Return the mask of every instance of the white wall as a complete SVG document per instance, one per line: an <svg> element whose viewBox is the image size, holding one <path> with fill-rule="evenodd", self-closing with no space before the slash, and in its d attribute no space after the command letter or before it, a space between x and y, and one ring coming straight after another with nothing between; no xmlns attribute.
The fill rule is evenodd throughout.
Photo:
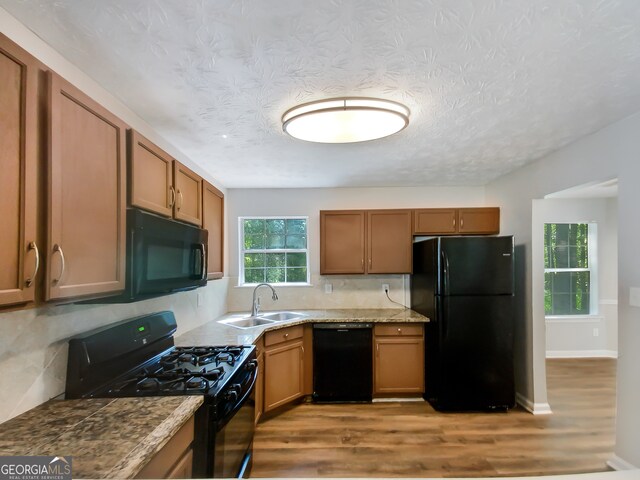
<svg viewBox="0 0 640 480"><path fill-rule="evenodd" d="M538 161L528 165L487 185L487 203L503 206L502 232L514 234L521 254L517 267L519 287L524 293L518 319L516 359L517 387L520 400L532 407L544 408L547 404L545 361L545 337L543 285L532 280L532 208L534 199L542 199L547 194L593 181L602 181L617 177L619 181L618 216L626 221L619 222L618 241L618 346L616 456L629 464L640 466L640 409L640 381L637 374L637 367L640 363L640 308L629 305L629 288L640 286L640 257L637 253L637 240L640 236L640 222L638 205L640 205L640 134L640 114L635 114L561 149Z"/></svg>
<svg viewBox="0 0 640 480"><path fill-rule="evenodd" d="M68 337L133 316L169 309L175 312L178 323L178 334L226 313L228 278L212 282L206 287L193 291L127 305L89 306L46 306L19 311L0 313L0 422L19 414L64 392ZM0 7L0 31L53 70L68 80L137 130L224 191L223 187L179 151L162 138L143 120L136 115L97 83L79 70L6 12ZM199 307L197 300L199 294L201 302Z"/></svg>
<svg viewBox="0 0 640 480"><path fill-rule="evenodd" d="M419 187L391 188L330 188L308 189L229 189L227 196L229 207L228 214L229 272L231 285L229 291L229 309L241 311L250 309L252 289L245 287L234 287L238 282L239 259L238 248L238 218L242 216L275 216L300 215L309 217L308 230L308 244L310 259L311 287L278 287L279 302L274 305L267 294L261 296L263 309L287 308L401 308L387 300L381 289L383 283L390 283L390 297L397 301L409 305L408 291L409 287L408 279L402 275L319 276L319 211L337 209L369 209L438 207L484 206L484 187ZM333 294L324 294L324 283L332 283Z"/></svg>
<svg viewBox="0 0 640 480"><path fill-rule="evenodd" d="M535 272L544 280L540 265L544 263L543 241L544 223L595 223L597 227L597 261L595 267L597 274L597 310L588 316L546 317L546 357L587 357L594 356L613 357L617 356L617 204L616 198L601 198L599 199L556 199L534 200L533 209L533 243L532 260ZM598 333L594 336L594 328Z"/></svg>

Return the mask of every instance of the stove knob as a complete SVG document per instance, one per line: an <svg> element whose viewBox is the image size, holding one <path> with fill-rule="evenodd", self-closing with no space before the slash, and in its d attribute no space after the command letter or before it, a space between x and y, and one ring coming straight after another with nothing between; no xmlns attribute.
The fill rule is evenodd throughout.
<svg viewBox="0 0 640 480"><path fill-rule="evenodd" d="M251 371L255 370L257 368L258 364L257 360L250 360L246 365L246 370Z"/></svg>
<svg viewBox="0 0 640 480"><path fill-rule="evenodd" d="M228 391L225 395L225 399L228 400L232 401L236 401L238 397L238 392L234 390L230 390L232 391Z"/></svg>

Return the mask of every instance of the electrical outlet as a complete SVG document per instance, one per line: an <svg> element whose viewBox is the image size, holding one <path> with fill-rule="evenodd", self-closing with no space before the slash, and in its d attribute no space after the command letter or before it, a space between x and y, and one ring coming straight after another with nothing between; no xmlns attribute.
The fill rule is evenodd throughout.
<svg viewBox="0 0 640 480"><path fill-rule="evenodd" d="M199 291L197 294L197 307L201 307L203 304L203 297L201 293Z"/></svg>
<svg viewBox="0 0 640 480"><path fill-rule="evenodd" d="M630 306L640 307L640 288L636 287L631 287L630 289L629 302Z"/></svg>
<svg viewBox="0 0 640 480"><path fill-rule="evenodd" d="M385 293L389 292L389 284L382 284L382 289L384 293Z"/></svg>
<svg viewBox="0 0 640 480"><path fill-rule="evenodd" d="M599 335L599 328L593 328L593 337L598 337Z"/></svg>
<svg viewBox="0 0 640 480"><path fill-rule="evenodd" d="M326 283L324 286L324 290L326 294L331 294L333 290L332 285L331 283Z"/></svg>

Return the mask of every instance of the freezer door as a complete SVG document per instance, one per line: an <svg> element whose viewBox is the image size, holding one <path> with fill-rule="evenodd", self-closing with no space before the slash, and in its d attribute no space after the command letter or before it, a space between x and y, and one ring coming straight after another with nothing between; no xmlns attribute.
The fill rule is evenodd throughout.
<svg viewBox="0 0 640 480"><path fill-rule="evenodd" d="M436 408L443 410L479 410L514 407L515 395L513 361L513 296L460 296L458 297L441 297L439 332L439 384L437 390Z"/></svg>
<svg viewBox="0 0 640 480"><path fill-rule="evenodd" d="M503 237L458 237L440 238L440 249L438 259L442 278L440 283L441 287L437 294L444 295L512 295L514 291L514 248L512 235Z"/></svg>
<svg viewBox="0 0 640 480"><path fill-rule="evenodd" d="M437 260L437 239L422 241L413 243L413 272L410 278L411 308L415 311L433 319L434 309L434 296L437 290L437 281L439 277L437 270L439 267Z"/></svg>

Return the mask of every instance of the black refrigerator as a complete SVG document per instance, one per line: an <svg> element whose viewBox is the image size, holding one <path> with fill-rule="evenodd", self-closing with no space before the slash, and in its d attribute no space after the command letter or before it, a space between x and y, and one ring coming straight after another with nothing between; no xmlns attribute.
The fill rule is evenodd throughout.
<svg viewBox="0 0 640 480"><path fill-rule="evenodd" d="M512 236L496 237L439 237L413 243L413 272L411 276L411 308L430 318L425 331L425 398L439 411L507 410L515 405L513 357L514 303L514 244Z"/></svg>

